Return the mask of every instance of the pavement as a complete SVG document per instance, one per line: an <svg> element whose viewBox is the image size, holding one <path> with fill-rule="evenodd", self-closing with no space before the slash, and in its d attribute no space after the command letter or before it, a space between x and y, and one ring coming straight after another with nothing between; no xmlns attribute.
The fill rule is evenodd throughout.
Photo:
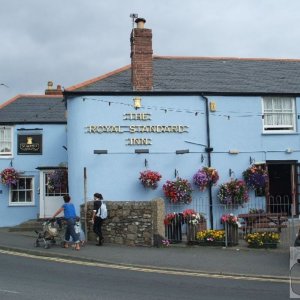
<svg viewBox="0 0 300 300"><path fill-rule="evenodd" d="M135 267L203 273L208 274L214 274L255 277L264 278L289 279L289 274L290 256L288 248L266 249L249 249L242 245L234 247L190 246L183 243L164 247L132 247L119 245L105 244L100 247L96 246L94 242L87 242L85 246L79 251L75 251L72 247L65 249L58 245L54 245L47 249L43 247L35 247L36 234L33 232L10 232L8 228L0 228L0 249L9 251L13 251L41 256L76 260Z"/></svg>

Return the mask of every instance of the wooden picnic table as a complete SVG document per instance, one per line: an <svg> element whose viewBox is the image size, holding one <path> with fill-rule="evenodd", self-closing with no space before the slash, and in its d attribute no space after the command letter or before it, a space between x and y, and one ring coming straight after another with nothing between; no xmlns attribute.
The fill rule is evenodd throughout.
<svg viewBox="0 0 300 300"><path fill-rule="evenodd" d="M248 213L244 214L239 214L237 218L241 218L245 221L241 222L241 227L247 235L248 229L251 234L253 229L257 229L261 228L265 229L274 228L279 232L281 232L281 228L286 228L287 226L286 222L288 221L287 214L288 213Z"/></svg>

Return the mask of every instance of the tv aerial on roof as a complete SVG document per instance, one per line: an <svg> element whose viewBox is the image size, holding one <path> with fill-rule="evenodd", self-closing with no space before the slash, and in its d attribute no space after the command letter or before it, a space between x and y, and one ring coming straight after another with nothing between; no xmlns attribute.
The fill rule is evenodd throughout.
<svg viewBox="0 0 300 300"><path fill-rule="evenodd" d="M134 13L131 13L130 16L131 19L132 17L132 25L133 29L134 27L135 18L136 20L138 18L138 14Z"/></svg>

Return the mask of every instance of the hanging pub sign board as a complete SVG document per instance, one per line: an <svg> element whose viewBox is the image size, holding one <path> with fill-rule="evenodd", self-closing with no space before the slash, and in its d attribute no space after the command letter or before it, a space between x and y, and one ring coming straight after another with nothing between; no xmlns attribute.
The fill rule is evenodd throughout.
<svg viewBox="0 0 300 300"><path fill-rule="evenodd" d="M20 155L24 155L28 154L33 155L31 154L41 155L42 153L42 134L26 135L19 134L18 137L18 154Z"/></svg>

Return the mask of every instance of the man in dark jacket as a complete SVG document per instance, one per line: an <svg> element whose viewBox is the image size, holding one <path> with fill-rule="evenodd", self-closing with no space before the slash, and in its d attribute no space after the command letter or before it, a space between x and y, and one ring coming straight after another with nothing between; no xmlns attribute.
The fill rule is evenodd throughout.
<svg viewBox="0 0 300 300"><path fill-rule="evenodd" d="M93 225L93 230L97 236L98 243L95 245L100 246L104 245L103 244L103 240L104 240L102 233L102 225L103 221L101 217L100 218L101 212L101 207L103 198L101 194L97 193L95 193L94 196L94 203L92 219Z"/></svg>

